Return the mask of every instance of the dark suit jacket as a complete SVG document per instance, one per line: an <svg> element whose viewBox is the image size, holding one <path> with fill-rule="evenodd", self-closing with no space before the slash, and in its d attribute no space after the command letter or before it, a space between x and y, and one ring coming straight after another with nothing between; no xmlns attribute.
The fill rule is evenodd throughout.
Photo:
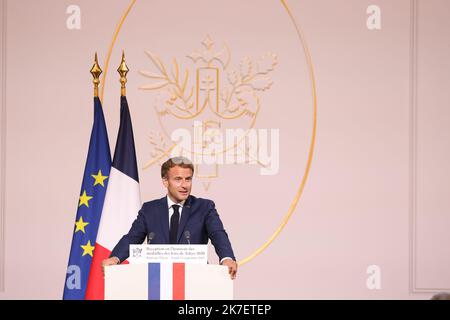
<svg viewBox="0 0 450 320"><path fill-rule="evenodd" d="M185 234L186 229L190 234L190 244L207 244L210 238L219 259L229 257L236 260L227 234L216 210L214 202L207 199L197 198L191 195L186 201L182 209L177 238L178 244L188 244ZM114 248L110 256L117 256L122 262L129 257L129 244L142 244L149 233L154 232L154 237L150 244L170 244L169 239L169 219L167 197L144 203L131 227L128 234L124 235Z"/></svg>

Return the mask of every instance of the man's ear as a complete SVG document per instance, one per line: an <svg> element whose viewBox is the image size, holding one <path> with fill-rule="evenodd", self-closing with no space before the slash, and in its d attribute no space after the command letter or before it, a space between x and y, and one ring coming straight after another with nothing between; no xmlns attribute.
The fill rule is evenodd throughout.
<svg viewBox="0 0 450 320"><path fill-rule="evenodd" d="M168 182L167 178L162 178L162 182L165 187L168 188Z"/></svg>

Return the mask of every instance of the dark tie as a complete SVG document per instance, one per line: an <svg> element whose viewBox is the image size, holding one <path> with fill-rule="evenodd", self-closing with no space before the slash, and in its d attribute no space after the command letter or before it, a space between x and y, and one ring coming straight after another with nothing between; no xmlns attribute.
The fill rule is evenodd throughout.
<svg viewBox="0 0 450 320"><path fill-rule="evenodd" d="M178 205L173 205L172 207L174 211L171 217L170 222L170 244L177 244L177 237L179 221L180 214L179 211L180 206Z"/></svg>

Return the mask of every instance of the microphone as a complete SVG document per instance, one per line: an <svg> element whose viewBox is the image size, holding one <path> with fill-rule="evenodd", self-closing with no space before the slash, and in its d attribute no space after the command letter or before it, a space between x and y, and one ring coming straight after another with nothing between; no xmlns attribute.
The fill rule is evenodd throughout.
<svg viewBox="0 0 450 320"><path fill-rule="evenodd" d="M154 237L155 237L155 233L154 232L150 232L147 237L147 244L150 244Z"/></svg>
<svg viewBox="0 0 450 320"><path fill-rule="evenodd" d="M184 235L189 245L190 245L190 233L187 229L184 233Z"/></svg>

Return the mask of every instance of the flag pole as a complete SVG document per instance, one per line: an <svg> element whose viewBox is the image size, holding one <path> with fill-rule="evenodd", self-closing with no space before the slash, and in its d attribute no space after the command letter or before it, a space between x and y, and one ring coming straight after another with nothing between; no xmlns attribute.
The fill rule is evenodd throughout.
<svg viewBox="0 0 450 320"><path fill-rule="evenodd" d="M126 76L129 70L125 62L125 55L123 50L122 55L122 60L117 70L120 75L121 91L121 96L126 96L126 84L127 80Z"/></svg>
<svg viewBox="0 0 450 320"><path fill-rule="evenodd" d="M99 79L102 72L102 71L98 63L97 53L95 53L95 59L94 64L90 71L94 79L93 81L94 85L94 97L98 97L98 89L100 81Z"/></svg>

